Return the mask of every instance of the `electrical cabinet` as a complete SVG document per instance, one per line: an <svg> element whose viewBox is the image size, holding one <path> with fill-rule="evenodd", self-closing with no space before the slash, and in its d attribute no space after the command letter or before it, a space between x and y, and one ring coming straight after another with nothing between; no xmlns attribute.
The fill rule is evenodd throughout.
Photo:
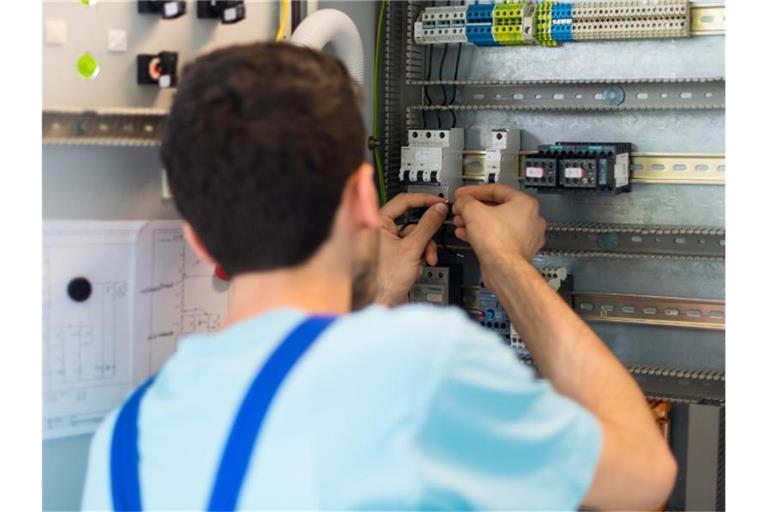
<svg viewBox="0 0 768 512"><path fill-rule="evenodd" d="M382 65L382 169L389 197L411 187L401 174L413 132L464 130L463 164L452 181L455 163L440 168L443 182L494 183L487 169L497 156L489 134L506 129L520 145L510 145L504 182L536 197L549 224L545 249L533 260L543 273L556 272L561 296L590 324L639 382L680 466L677 485L665 508L672 510L724 509L725 327L724 280L725 246L724 197L724 5L680 0L560 2L505 1L429 2L391 2L387 8ZM524 360L530 363L524 344L493 295L483 287L477 261L469 245L455 238L449 220L436 237L441 272L461 276L451 303L463 308L468 316L499 335ZM449 300L451 284L433 299Z"/></svg>

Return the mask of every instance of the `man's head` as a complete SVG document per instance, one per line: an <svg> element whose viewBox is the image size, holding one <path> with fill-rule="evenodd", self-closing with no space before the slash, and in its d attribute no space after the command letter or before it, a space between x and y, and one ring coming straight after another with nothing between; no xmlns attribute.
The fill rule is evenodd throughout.
<svg viewBox="0 0 768 512"><path fill-rule="evenodd" d="M377 219L371 167L365 161L365 132L359 108L358 87L339 60L316 51L287 44L256 44L229 47L204 56L186 67L165 128L162 155L170 186L180 213L191 227L190 231L214 261L230 275L290 268L306 263L328 239L338 236L353 254L364 244L354 238L354 230L370 232Z"/></svg>

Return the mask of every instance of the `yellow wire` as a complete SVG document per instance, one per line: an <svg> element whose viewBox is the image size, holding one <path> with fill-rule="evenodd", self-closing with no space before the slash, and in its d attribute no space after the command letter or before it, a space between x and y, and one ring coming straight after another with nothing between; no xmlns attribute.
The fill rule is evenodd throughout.
<svg viewBox="0 0 768 512"><path fill-rule="evenodd" d="M281 9L279 26L275 40L276 42L280 42L283 38L287 22L288 14L289 0L281 0Z"/></svg>

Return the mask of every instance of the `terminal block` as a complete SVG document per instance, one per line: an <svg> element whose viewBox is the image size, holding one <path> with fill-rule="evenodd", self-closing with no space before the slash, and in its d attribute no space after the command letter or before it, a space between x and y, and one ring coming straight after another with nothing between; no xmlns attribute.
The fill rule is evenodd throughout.
<svg viewBox="0 0 768 512"><path fill-rule="evenodd" d="M655 0L593 1L572 3L549 1L534 2L530 0L501 0L484 4L474 3L467 6L429 7L423 10L414 26L415 41L419 44L438 44L456 42L466 42L479 46L522 45L535 44L546 46L556 46L561 42L585 40L606 40L684 37L690 36L690 2L686 0Z"/></svg>
<svg viewBox="0 0 768 512"><path fill-rule="evenodd" d="M630 190L629 174L632 143L599 143L559 142L554 144L539 146L537 154L525 156L523 183L525 187L537 189L542 192L588 191L614 194Z"/></svg>
<svg viewBox="0 0 768 512"><path fill-rule="evenodd" d="M454 266L430 267L425 267L420 277L417 279L409 292L409 301L412 303L427 303L438 305L460 304L460 292L459 283L461 282L462 268L459 264Z"/></svg>
<svg viewBox="0 0 768 512"><path fill-rule="evenodd" d="M464 43L468 42L466 34L466 14L467 10L466 6L450 6L424 10L417 21L414 26L414 38L417 44L449 43Z"/></svg>
<svg viewBox="0 0 768 512"><path fill-rule="evenodd" d="M138 73L137 80L139 85L155 85L164 88L175 87L177 84L177 71L178 53L163 51L157 54L139 54L137 57L137 67Z"/></svg>
<svg viewBox="0 0 768 512"><path fill-rule="evenodd" d="M159 14L164 19L174 19L183 16L186 12L186 1L174 1L152 0L138 0L137 5L139 14Z"/></svg>
<svg viewBox="0 0 768 512"><path fill-rule="evenodd" d="M500 44L495 39L493 33L493 28L494 18L493 14L495 6L494 4L471 4L466 9L466 34L468 41L478 46L499 46Z"/></svg>
<svg viewBox="0 0 768 512"><path fill-rule="evenodd" d="M224 24L234 24L246 18L246 10L244 1L224 0L207 0L209 1L197 0L197 17L203 19L218 19Z"/></svg>
<svg viewBox="0 0 768 512"><path fill-rule="evenodd" d="M401 165L399 175L400 183L410 192L420 192L429 193L453 200L454 191L462 185L462 155L464 147L464 131L460 128L455 128L448 130L410 130L408 136L409 145L401 148Z"/></svg>

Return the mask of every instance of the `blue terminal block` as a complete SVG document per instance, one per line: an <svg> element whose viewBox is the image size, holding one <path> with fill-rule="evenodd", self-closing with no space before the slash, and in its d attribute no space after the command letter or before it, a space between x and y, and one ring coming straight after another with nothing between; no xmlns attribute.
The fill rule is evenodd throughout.
<svg viewBox="0 0 768 512"><path fill-rule="evenodd" d="M496 5L492 4L472 4L468 6L466 13L466 20L467 24L473 24L477 23L484 24L493 24L493 11Z"/></svg>
<svg viewBox="0 0 768 512"><path fill-rule="evenodd" d="M472 4L468 6L466 14L466 36L468 41L473 44L479 46L499 46L493 36L493 13L495 6L494 4Z"/></svg>
<svg viewBox="0 0 768 512"><path fill-rule="evenodd" d="M572 3L554 3L551 10L552 19L572 19L573 5Z"/></svg>
<svg viewBox="0 0 768 512"><path fill-rule="evenodd" d="M561 20L565 22L558 22L554 19L550 29L552 40L559 42L568 42L573 41L572 28L572 20Z"/></svg>
<svg viewBox="0 0 768 512"><path fill-rule="evenodd" d="M469 42L477 46L501 46L494 38L491 24L478 24L476 25L467 25L466 30L466 35Z"/></svg>

